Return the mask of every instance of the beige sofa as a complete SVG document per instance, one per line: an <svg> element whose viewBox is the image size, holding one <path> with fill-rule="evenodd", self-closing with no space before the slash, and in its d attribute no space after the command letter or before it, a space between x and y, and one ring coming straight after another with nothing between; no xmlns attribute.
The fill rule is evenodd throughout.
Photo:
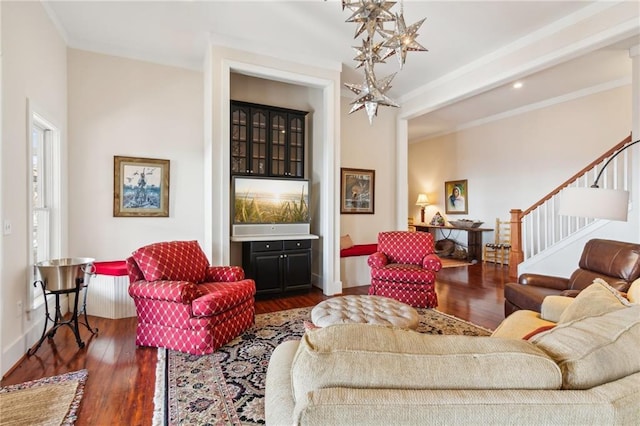
<svg viewBox="0 0 640 426"><path fill-rule="evenodd" d="M307 331L301 341L288 341L278 346L271 357L267 374L265 412L268 425L310 424L317 425L494 424L598 424L637 425L640 418L640 306L629 303L606 284L595 283L573 300L559 299L545 308L542 314L520 311L507 318L491 337L425 335L409 330L360 324L338 325ZM539 326L554 326L544 332Z"/></svg>

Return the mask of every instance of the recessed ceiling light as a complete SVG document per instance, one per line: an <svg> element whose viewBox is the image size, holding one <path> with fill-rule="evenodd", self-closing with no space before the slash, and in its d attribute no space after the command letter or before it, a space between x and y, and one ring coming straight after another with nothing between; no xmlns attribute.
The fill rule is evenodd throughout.
<svg viewBox="0 0 640 426"><path fill-rule="evenodd" d="M523 87L523 83L518 81L518 82L513 83L512 87L515 89L519 89Z"/></svg>

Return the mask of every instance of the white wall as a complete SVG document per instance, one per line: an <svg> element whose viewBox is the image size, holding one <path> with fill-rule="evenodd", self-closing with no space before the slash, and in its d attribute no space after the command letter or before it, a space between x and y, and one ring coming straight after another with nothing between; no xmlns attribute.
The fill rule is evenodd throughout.
<svg viewBox="0 0 640 426"><path fill-rule="evenodd" d="M19 300L27 308L27 297L31 283L27 282L29 265L28 246L30 239L27 234L28 218L28 159L27 100L61 131L63 171L66 167L67 125L66 45L48 18L40 2L2 2L2 24L1 28L2 62L2 217L11 222L12 232L2 237L2 274L0 284L0 298L2 305L2 336L1 347L2 353L0 369L4 374L17 361L35 341L30 341L24 336L45 318L40 309L28 315L17 308ZM66 250L67 219L65 203L63 207L63 234L62 250ZM62 195L66 203L66 190Z"/></svg>
<svg viewBox="0 0 640 426"><path fill-rule="evenodd" d="M234 73L230 74L230 95L233 100L255 103L264 105L275 106L309 112L307 116L308 121L312 123L314 113L316 109L321 109L323 105L315 103L313 93L319 91L319 89L301 85L277 81Z"/></svg>
<svg viewBox="0 0 640 426"><path fill-rule="evenodd" d="M94 257L98 260L113 260L124 259L136 248L149 243L168 240L195 239L204 242L203 193L204 189L203 160L203 73L73 49L69 49L68 59L69 115L69 204L70 210L69 249L72 256ZM169 217L113 217L114 155L170 160L170 194Z"/></svg>
<svg viewBox="0 0 640 426"><path fill-rule="evenodd" d="M579 171L604 152L629 135L631 127L631 89L628 85L514 116L422 142L409 145L409 210L415 218L419 218L419 208L414 205L418 192L426 192L432 204L426 208L426 222L439 210L444 216L444 182L450 180L467 179L469 188L468 201L469 215L449 215L449 219L470 218L484 221L486 227L494 227L496 217L510 219L510 209L526 209ZM574 253L565 263L572 271L577 263ZM492 240L492 233L484 233L485 240ZM454 235L455 238L464 241L467 235Z"/></svg>
<svg viewBox="0 0 640 426"><path fill-rule="evenodd" d="M349 234L355 244L365 244L376 243L378 232L396 229L396 182L399 171L395 168L396 160L396 109L382 106L378 110L378 114L370 125L366 112L362 110L349 114L352 98L342 97L341 102L342 114L340 164L341 168L375 169L374 208L374 214L341 214L340 235Z"/></svg>

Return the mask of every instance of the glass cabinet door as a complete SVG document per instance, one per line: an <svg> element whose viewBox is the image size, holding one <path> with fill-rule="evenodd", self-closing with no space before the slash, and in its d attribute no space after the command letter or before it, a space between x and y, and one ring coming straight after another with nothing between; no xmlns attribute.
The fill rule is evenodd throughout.
<svg viewBox="0 0 640 426"><path fill-rule="evenodd" d="M271 160L271 175L276 176L287 176L286 161L286 139L287 135L286 130L286 113L281 113L271 112L271 152L270 156Z"/></svg>
<svg viewBox="0 0 640 426"><path fill-rule="evenodd" d="M249 174L248 154L249 150L248 141L248 125L247 120L248 114L247 109L238 107L232 107L231 112L231 174Z"/></svg>
<svg viewBox="0 0 640 426"><path fill-rule="evenodd" d="M288 168L288 176L297 177L304 177L304 118L290 114L289 121L289 131Z"/></svg>
<svg viewBox="0 0 640 426"><path fill-rule="evenodd" d="M262 110L256 110L252 109L251 138L251 164L250 173L256 175L268 175L266 160L267 162L267 112Z"/></svg>

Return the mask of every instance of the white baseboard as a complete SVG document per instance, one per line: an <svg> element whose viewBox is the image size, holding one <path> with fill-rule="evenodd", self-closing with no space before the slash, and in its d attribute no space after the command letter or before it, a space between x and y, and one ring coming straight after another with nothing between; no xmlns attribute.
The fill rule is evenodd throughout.
<svg viewBox="0 0 640 426"><path fill-rule="evenodd" d="M22 359L33 345L38 342L42 335L43 329L45 325L45 307L44 304L27 313L24 313L23 324L24 322L24 333L8 345L2 354L2 375L16 366ZM64 316L68 311L68 297L64 295L60 298L61 312ZM55 302L50 296L49 307L50 314L52 318L55 316ZM53 325L50 320L46 326L49 330Z"/></svg>

